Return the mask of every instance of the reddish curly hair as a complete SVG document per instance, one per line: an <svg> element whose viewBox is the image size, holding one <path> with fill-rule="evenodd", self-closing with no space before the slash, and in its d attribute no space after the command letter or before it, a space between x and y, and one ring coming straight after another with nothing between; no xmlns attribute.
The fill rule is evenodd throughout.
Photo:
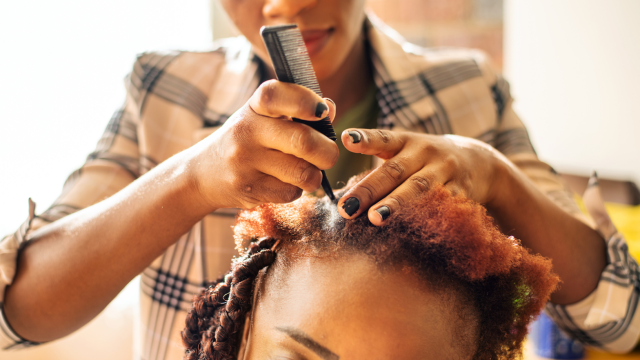
<svg viewBox="0 0 640 360"><path fill-rule="evenodd" d="M378 264L385 266L399 265L414 269L423 281L441 288L456 283L464 303L473 307L478 315L474 359L514 359L520 356L528 324L541 310L558 283L558 277L552 273L550 260L531 253L516 240L501 233L482 206L461 196L453 196L443 186L436 186L389 217L387 223L381 227L373 226L365 215L353 220L345 220L337 212L336 203L324 198L306 196L290 204L267 204L240 213L235 230L236 243L243 255L234 261L231 272L197 296L186 320L186 326L182 334L186 349L186 359L234 359L238 350L238 333L242 333L244 317L251 306L254 279L259 271L276 261L277 253L272 248L276 241L286 244L286 248L305 256L322 256L351 252L364 253ZM353 178L342 191L338 192L338 198L358 180Z"/></svg>

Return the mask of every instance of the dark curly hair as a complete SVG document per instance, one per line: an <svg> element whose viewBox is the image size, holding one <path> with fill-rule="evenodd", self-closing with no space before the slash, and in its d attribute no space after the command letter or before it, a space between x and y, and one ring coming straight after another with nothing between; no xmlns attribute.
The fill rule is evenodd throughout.
<svg viewBox="0 0 640 360"><path fill-rule="evenodd" d="M182 334L188 360L235 359L245 317L251 306L254 280L260 270L274 263L279 248L272 249L278 241L297 253L307 256L320 256L350 252L365 254L381 266L400 265L414 269L426 283L442 288L454 283L464 303L474 308L478 319L477 323L474 359L514 359L520 357L528 323L540 312L559 280L551 271L551 262L543 257L532 254L515 239L501 233L483 207L461 196L453 196L443 186L436 186L392 215L383 227L373 226L365 215L353 220L345 220L337 213L336 204L327 198L308 196L289 204L268 204L240 213L235 230L236 243L243 255L234 260L231 271L222 279L201 292L195 299L186 319L186 326ZM338 193L338 198L358 180L353 178L344 190Z"/></svg>

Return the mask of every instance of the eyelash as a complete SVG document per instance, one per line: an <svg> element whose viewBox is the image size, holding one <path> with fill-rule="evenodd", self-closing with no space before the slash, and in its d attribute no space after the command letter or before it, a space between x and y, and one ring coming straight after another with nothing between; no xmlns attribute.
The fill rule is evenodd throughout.
<svg viewBox="0 0 640 360"><path fill-rule="evenodd" d="M279 350L281 351L277 351L277 354L270 354L269 359L267 360L308 360L308 359L300 354L289 352L291 351L285 351Z"/></svg>

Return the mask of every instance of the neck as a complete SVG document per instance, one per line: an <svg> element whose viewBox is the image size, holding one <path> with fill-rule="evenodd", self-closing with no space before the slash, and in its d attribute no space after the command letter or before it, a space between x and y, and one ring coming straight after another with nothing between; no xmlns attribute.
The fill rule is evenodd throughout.
<svg viewBox="0 0 640 360"><path fill-rule="evenodd" d="M323 79L319 83L325 97L332 99L336 104L338 117L355 105L362 99L369 88L373 80L371 74L370 63L366 53L363 31L340 68L334 74L327 78Z"/></svg>

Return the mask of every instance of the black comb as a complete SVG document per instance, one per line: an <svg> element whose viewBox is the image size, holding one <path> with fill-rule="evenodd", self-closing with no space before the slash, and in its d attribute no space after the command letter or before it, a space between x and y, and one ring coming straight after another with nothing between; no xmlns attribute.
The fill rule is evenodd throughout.
<svg viewBox="0 0 640 360"><path fill-rule="evenodd" d="M260 31L262 37L274 67L277 79L283 82L292 83L309 88L322 98L322 93L319 86L305 45L301 34L296 24L287 24L289 25L267 26L263 26ZM337 138L329 117L326 117L318 121L309 121L293 118L293 121L307 125L318 131L335 142ZM335 200L335 196L323 169L322 171L322 187L331 200Z"/></svg>

